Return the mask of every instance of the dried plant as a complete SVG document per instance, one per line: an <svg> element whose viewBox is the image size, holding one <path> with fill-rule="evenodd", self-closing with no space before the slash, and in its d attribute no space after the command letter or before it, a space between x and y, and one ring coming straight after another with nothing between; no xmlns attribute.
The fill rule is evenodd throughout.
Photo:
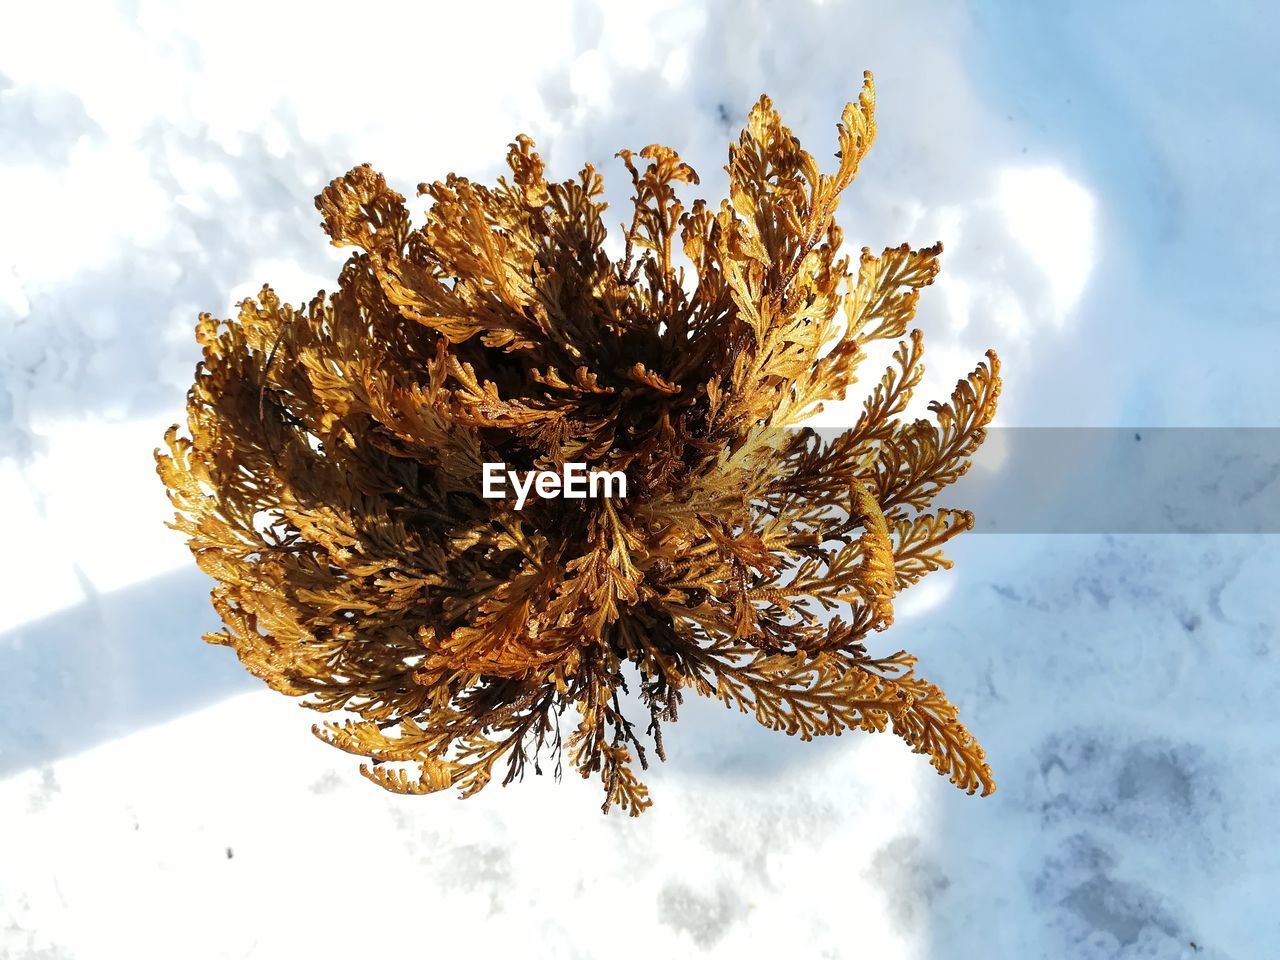
<svg viewBox="0 0 1280 960"><path fill-rule="evenodd" d="M413 228L403 199L366 165L333 181L316 200L333 245L355 247L334 293L291 308L267 286L229 322L201 316L196 335L204 351L188 401L189 440L171 428L158 467L200 567L218 582L211 597L226 627L206 640L233 647L249 672L316 709L358 716L314 729L327 742L371 760L363 775L396 793L425 793L453 786L469 797L499 773L509 783L546 754L559 774L563 752L584 777L600 774L606 801L637 814L651 803L631 764L646 766L646 741L663 757L662 732L688 690L750 713L763 725L802 737L891 729L966 792L994 789L984 755L938 687L921 678L905 651L873 658L865 643L892 621L894 595L947 562L939 548L973 521L967 512L928 508L936 493L964 473L994 411L1000 382L993 353L924 421L903 414L922 373L920 333L908 330L920 291L935 279L941 246L865 251L852 271L832 215L875 135L872 78L841 116L837 170L824 175L762 97L728 158L729 198L717 210L677 200L677 185L698 183L693 170L662 145L619 154L635 186L621 261L606 256L600 175L588 165L574 181L550 183L530 140L519 136L507 155L512 176L488 187L454 176L418 189L431 199L424 226ZM480 496L482 463L554 470L571 461L627 474L627 499L533 499L523 508ZM869 342L900 339L891 365L851 429L827 441L802 425L824 402L843 398Z"/></svg>

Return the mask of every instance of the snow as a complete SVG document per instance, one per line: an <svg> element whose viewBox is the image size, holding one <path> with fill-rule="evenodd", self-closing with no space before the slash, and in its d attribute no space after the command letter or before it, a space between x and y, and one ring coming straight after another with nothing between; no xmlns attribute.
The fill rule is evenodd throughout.
<svg viewBox="0 0 1280 960"><path fill-rule="evenodd" d="M599 816L596 784L542 777L466 800L386 796L359 778L350 759L307 736L314 715L257 686L225 651L199 643L214 618L153 473L151 451L180 412L196 353L190 330L200 309L223 313L267 279L294 302L329 284L342 255L326 247L310 199L328 179L368 159L404 191L450 171L490 178L515 132L531 133L559 177L590 161L604 168L614 203L626 201L616 149L669 142L703 174L703 195L720 196L725 145L760 92L768 92L808 147L829 158L835 118L867 67L877 74L880 136L840 214L852 246L945 241L943 277L922 299L931 395L940 395L992 345L1006 362L1001 424L1020 427L1272 427L1280 330L1270 273L1280 245L1279 88L1271 62L1280 23L1262 3L961 4L582 2L360 5L120 1L15 5L0 39L0 496L7 535L0 563L0 957L270 957L395 949L489 956L755 956L1245 958L1273 956L1280 933L1270 894L1280 885L1276 764L1280 543L1262 535L970 535L954 545L955 569L909 593L884 649L911 648L985 744L1001 786L989 799L962 796L889 736L796 743L711 704L692 705L667 739L672 761L651 774L655 808L641 820Z"/></svg>

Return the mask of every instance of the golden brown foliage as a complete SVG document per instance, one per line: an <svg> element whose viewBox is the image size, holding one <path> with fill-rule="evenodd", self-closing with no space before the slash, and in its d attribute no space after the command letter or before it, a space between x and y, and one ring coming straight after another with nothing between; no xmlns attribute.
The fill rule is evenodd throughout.
<svg viewBox="0 0 1280 960"><path fill-rule="evenodd" d="M766 726L802 737L891 729L966 792L994 789L985 757L939 689L916 675L913 656L871 657L865 641L892 622L894 594L947 563L939 548L973 521L967 512L928 509L935 494L965 471L994 411L999 388L997 358L990 354L926 420L904 420L905 406L921 375L922 337L909 327L920 291L934 280L941 248L891 248L849 267L832 214L875 136L871 78L840 119L838 169L823 174L762 97L728 158L729 198L716 209L677 200L677 185L698 183L695 172L665 146L619 153L634 183L634 206L620 262L605 256L600 177L589 165L571 182L549 183L530 139L519 137L508 152L511 177L488 187L454 176L418 189L431 199L424 226L413 228L403 199L366 165L333 181L316 200L334 245L355 247L333 294L292 308L267 287L227 323L203 315L196 332L204 353L188 403L190 439L171 429L158 467L199 565L218 582L211 596L226 628L205 639L233 647L250 672L320 711L346 710L357 717L315 728L323 740L372 760L364 776L395 792L478 791L498 772L510 783L545 751L604 781L605 802L638 813L651 803L631 764L646 765L645 737L663 757L661 729L689 690L752 714ZM627 473L627 499L531 499L524 509L480 495L483 462L557 471L567 461ZM868 342L900 339L893 361L853 427L829 442L800 425L826 401L843 398ZM638 701L646 715L641 730L623 712Z"/></svg>

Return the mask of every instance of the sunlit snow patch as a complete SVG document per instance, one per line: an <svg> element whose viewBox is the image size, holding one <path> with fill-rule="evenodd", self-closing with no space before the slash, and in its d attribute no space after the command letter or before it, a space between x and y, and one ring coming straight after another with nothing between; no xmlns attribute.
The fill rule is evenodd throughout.
<svg viewBox="0 0 1280 960"><path fill-rule="evenodd" d="M1045 276L1053 300L1055 324L1060 326L1067 313L1075 306L1083 292L1095 259L1095 202L1091 193L1056 166L1010 168L1000 175L997 194L1010 234L1023 247L1023 251Z"/></svg>

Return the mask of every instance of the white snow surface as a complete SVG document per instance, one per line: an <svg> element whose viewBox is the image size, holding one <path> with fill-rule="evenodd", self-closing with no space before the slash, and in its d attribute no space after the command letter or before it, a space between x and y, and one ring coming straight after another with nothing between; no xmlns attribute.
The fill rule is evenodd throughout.
<svg viewBox="0 0 1280 960"><path fill-rule="evenodd" d="M0 556L0 958L316 957L379 954L495 957L1264 958L1280 955L1277 716L1280 544L1273 536L970 536L954 544L955 569L910 592L882 649L911 648L986 746L1000 789L985 800L958 793L891 735L798 743L713 704L691 704L666 737L671 759L649 775L656 806L641 819L600 815L597 784L539 777L471 799L391 797L359 778L353 760L309 737L314 715L255 685L228 652L199 642L214 619L153 470L152 451L182 409L197 351L190 332L199 310L223 314L266 281L295 303L332 284L342 254L327 247L311 198L332 177L369 160L403 191L449 172L492 178L514 133L532 134L559 178L589 160L605 169L614 202L626 203L625 175L612 153L656 141L673 145L703 174L702 196L720 197L725 149L758 94L768 92L808 147L830 163L836 117L868 68L877 75L880 136L840 214L851 246L945 241L943 277L921 303L935 397L994 345L1006 364L1000 424L1022 426L1274 426L1280 321L1272 284L1280 237L1280 84L1273 66L1280 21L1269 4L1116 3L590 2L427 4L43 0L0 7L0 501L6 534Z"/></svg>

